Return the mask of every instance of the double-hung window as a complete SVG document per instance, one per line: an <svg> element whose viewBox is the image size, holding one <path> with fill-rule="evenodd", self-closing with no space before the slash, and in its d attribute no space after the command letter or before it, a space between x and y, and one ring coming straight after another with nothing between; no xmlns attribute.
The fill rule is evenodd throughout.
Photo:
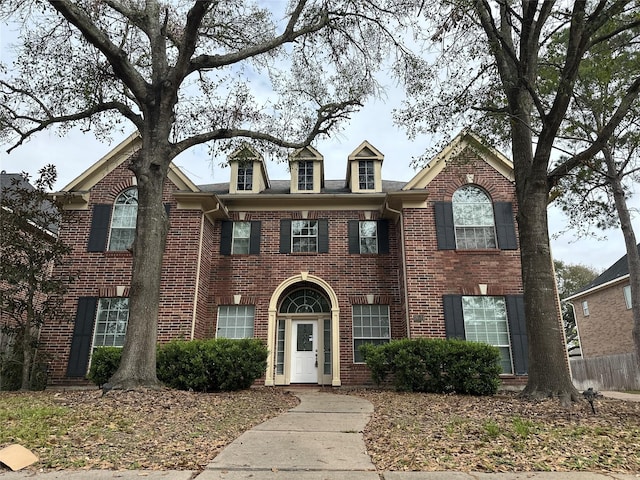
<svg viewBox="0 0 640 480"><path fill-rule="evenodd" d="M237 183L237 191L251 191L253 187L253 166L251 162L246 164L242 164L238 166Z"/></svg>
<svg viewBox="0 0 640 480"><path fill-rule="evenodd" d="M369 253L373 254L378 253L378 222L374 221L361 221L359 224L359 239L360 253L364 254Z"/></svg>
<svg viewBox="0 0 640 480"><path fill-rule="evenodd" d="M229 338L234 339L249 338L253 338L254 334L254 325L255 307L252 305L236 305L232 306L220 306L218 310L217 331L217 338Z"/></svg>
<svg viewBox="0 0 640 480"><path fill-rule="evenodd" d="M111 225L108 250L113 251L122 251L130 248L134 240L137 216L138 202L137 188L130 188L121 193L116 199L113 208L113 212L111 220Z"/></svg>
<svg viewBox="0 0 640 480"><path fill-rule="evenodd" d="M127 297L115 297L113 298L101 298L98 303L97 314L94 332L93 344L93 348L106 346L113 347L123 347L127 330L129 315L129 302Z"/></svg>
<svg viewBox="0 0 640 480"><path fill-rule="evenodd" d="M221 225L221 232L220 253L223 255L242 255L250 254L255 255L260 253L261 221L223 221Z"/></svg>
<svg viewBox="0 0 640 480"><path fill-rule="evenodd" d="M453 210L453 219L455 226L456 248L461 249L488 249L497 247L494 218L493 205L486 193L480 188L473 186L465 186L455 191L452 198Z"/></svg>
<svg viewBox="0 0 640 480"><path fill-rule="evenodd" d="M299 252L314 253L318 251L318 224L317 220L292 220L291 245L291 252Z"/></svg>
<svg viewBox="0 0 640 480"><path fill-rule="evenodd" d="M371 160L360 160L358 166L358 170L359 186L360 190L371 190L375 189L375 177L374 162Z"/></svg>
<svg viewBox="0 0 640 480"><path fill-rule="evenodd" d="M329 246L328 231L328 219L307 219L303 220L281 219L280 224L280 253L328 253Z"/></svg>
<svg viewBox="0 0 640 480"><path fill-rule="evenodd" d="M436 237L439 250L462 250L487 249L516 250L518 246L512 202L499 201L493 202L485 191L476 185L465 185L454 192L451 202L439 201L434 202L434 212L436 228Z"/></svg>
<svg viewBox="0 0 640 480"><path fill-rule="evenodd" d="M232 245L231 254L249 254L250 250L251 222L233 222Z"/></svg>
<svg viewBox="0 0 640 480"><path fill-rule="evenodd" d="M486 296L462 296L462 305L464 320L464 327L466 340L485 343L497 347L500 352L502 373L509 374L513 373L509 331L508 326L506 302L504 297Z"/></svg>
<svg viewBox="0 0 640 480"><path fill-rule="evenodd" d="M358 304L352 306L353 314L353 337L354 359L355 364L365 362L360 351L360 346L367 344L379 345L389 342L391 337L390 332L389 305L362 305Z"/></svg>
<svg viewBox="0 0 640 480"><path fill-rule="evenodd" d="M381 220L366 220L362 221L356 220L350 220L348 223L348 230L349 254L384 254L389 253L389 225L387 220Z"/></svg>
<svg viewBox="0 0 640 480"><path fill-rule="evenodd" d="M314 166L314 162L305 160L306 161L298 161L298 190L300 191L313 190L314 186L313 178Z"/></svg>

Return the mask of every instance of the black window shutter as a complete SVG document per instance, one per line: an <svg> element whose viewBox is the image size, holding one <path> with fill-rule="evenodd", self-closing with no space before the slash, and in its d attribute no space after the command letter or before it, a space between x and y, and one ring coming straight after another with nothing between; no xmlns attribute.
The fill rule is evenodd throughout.
<svg viewBox="0 0 640 480"><path fill-rule="evenodd" d="M328 220L324 219L320 219L318 222L318 253L328 253L329 249L328 221Z"/></svg>
<svg viewBox="0 0 640 480"><path fill-rule="evenodd" d="M170 216L171 204L169 203L164 203L164 206L167 217L169 217Z"/></svg>
<svg viewBox="0 0 640 480"><path fill-rule="evenodd" d="M230 255L231 253L233 227L233 221L222 221L221 228L220 255Z"/></svg>
<svg viewBox="0 0 640 480"><path fill-rule="evenodd" d="M76 316L67 369L67 377L84 377L87 372L90 350L92 341L92 337L95 313L98 299L95 297L80 297L78 301L78 306Z"/></svg>
<svg viewBox="0 0 640 480"><path fill-rule="evenodd" d="M443 303L445 323L446 337L451 338L465 339L464 319L462 307L462 295L443 295Z"/></svg>
<svg viewBox="0 0 640 480"><path fill-rule="evenodd" d="M512 202L494 202L494 209L496 230L499 248L503 250L513 250L517 249L517 240L516 238Z"/></svg>
<svg viewBox="0 0 640 480"><path fill-rule="evenodd" d="M511 338L513 360L514 362L514 373L517 375L524 375L528 373L528 346L526 328L524 304L524 299L522 295L511 295L506 297L507 313Z"/></svg>
<svg viewBox="0 0 640 480"><path fill-rule="evenodd" d="M359 220L348 220L348 236L349 250L349 254L360 254L359 233Z"/></svg>
<svg viewBox="0 0 640 480"><path fill-rule="evenodd" d="M455 234L455 228L453 220L453 212L452 203L448 202L435 202L434 206L435 212L436 233L437 237L438 249L443 250L451 250L456 249Z"/></svg>
<svg viewBox="0 0 640 480"><path fill-rule="evenodd" d="M112 205L104 204L96 204L93 208L91 224L91 228L89 236L87 252L100 252L105 251L107 242L110 222L110 217L112 209Z"/></svg>
<svg viewBox="0 0 640 480"><path fill-rule="evenodd" d="M280 219L280 246L279 253L290 253L291 249L291 219Z"/></svg>
<svg viewBox="0 0 640 480"><path fill-rule="evenodd" d="M250 249L249 253L256 255L260 253L261 225L261 221L251 221L250 244Z"/></svg>
<svg viewBox="0 0 640 480"><path fill-rule="evenodd" d="M388 220L379 220L377 223L378 247L378 254L385 254L389 253L389 224Z"/></svg>

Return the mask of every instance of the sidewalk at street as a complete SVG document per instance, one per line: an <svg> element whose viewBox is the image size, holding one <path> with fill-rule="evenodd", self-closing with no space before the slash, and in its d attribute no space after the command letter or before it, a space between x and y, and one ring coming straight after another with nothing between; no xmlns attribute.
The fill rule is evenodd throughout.
<svg viewBox="0 0 640 480"><path fill-rule="evenodd" d="M420 480L640 480L640 474L627 474L576 472L525 472L509 473L449 472L377 472L366 450L362 433L373 412L371 403L360 397L327 393L305 389L291 392L300 398L299 405L279 416L269 420L244 433L222 451L202 472L180 471L69 471L37 473L26 471L0 473L0 480L34 479L39 480L193 480ZM627 400L640 401L640 395L622 394L632 396ZM607 397L610 392L603 392Z"/></svg>

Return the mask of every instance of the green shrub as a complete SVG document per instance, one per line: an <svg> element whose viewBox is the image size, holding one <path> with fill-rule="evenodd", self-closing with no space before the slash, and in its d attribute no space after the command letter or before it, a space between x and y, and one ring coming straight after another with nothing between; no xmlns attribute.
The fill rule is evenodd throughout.
<svg viewBox="0 0 640 480"><path fill-rule="evenodd" d="M411 339L395 340L383 345L365 345L361 348L365 361L370 369L373 381L378 385L391 375L393 383L397 391L446 393L451 392L475 395L493 395L499 386L500 358L498 349L489 345L468 341L419 338Z"/></svg>
<svg viewBox="0 0 640 480"><path fill-rule="evenodd" d="M260 378L265 373L268 351L264 344L258 339L212 339L190 341L176 340L159 347L157 360L158 378L172 388L207 392L236 390L250 387L256 379Z"/></svg>
<svg viewBox="0 0 640 480"><path fill-rule="evenodd" d="M97 385L98 387L102 387L113 375L119 367L122 352L122 348L116 347L97 347L93 352L91 358L91 366L87 378Z"/></svg>

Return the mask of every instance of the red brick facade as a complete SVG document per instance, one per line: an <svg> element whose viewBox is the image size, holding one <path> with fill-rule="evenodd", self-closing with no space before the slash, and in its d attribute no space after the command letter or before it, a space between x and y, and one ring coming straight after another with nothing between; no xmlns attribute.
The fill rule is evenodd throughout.
<svg viewBox="0 0 640 480"><path fill-rule="evenodd" d="M330 381L333 386L370 383L370 375L364 364L354 362L353 325L353 305L388 305L391 338L420 337L445 337L449 334L443 304L443 296L484 295L515 299L513 305L521 303L522 287L518 247L475 250L440 249L436 224L435 203L449 201L458 187L473 184L484 190L493 202L501 202L513 208L509 221L515 234L516 199L509 161L499 155L473 146L478 144L476 138L464 135L456 139L459 149L431 171L429 167L403 186L400 182L368 195L341 190L291 195L266 191L254 196L206 188L196 188L180 175L167 182L163 196L169 212L170 224L164 261L159 322L159 342L177 338L208 338L216 335L218 307L228 305L254 305L254 336L265 340L272 354L264 384L295 383L290 372L294 360L286 354L284 373L278 374L275 367L279 319L298 319L278 313L279 305L291 290L302 286L319 292L330 303L330 310L317 317L332 321L331 339L324 339L325 350L331 345L332 371L327 377L318 374L318 384ZM125 297L130 278L131 256L128 252L87 252L94 206L109 204L125 189L135 184L126 162L127 149L119 145L121 152L101 161L111 166L98 175L95 169L83 179L91 193L68 208L74 210L73 221L61 229L62 240L74 246L71 269L80 275L66 299L65 308L74 314L79 308L81 298ZM328 247L326 253L281 253L281 228L290 219L322 219L328 226ZM50 379L53 384L80 382L82 378L68 376L72 338L79 330L73 322L46 326L42 333L43 347L51 354ZM350 254L348 222L363 219L384 221L388 228L388 246L379 254ZM223 221L260 222L259 254L233 255L221 253ZM517 375L505 376L505 382L522 383L524 376L515 368ZM522 352L513 346L514 363L525 361ZM521 345L521 329L513 324L510 328L513 341L517 333ZM81 191L79 182L67 189ZM215 209L205 202L218 202Z"/></svg>

